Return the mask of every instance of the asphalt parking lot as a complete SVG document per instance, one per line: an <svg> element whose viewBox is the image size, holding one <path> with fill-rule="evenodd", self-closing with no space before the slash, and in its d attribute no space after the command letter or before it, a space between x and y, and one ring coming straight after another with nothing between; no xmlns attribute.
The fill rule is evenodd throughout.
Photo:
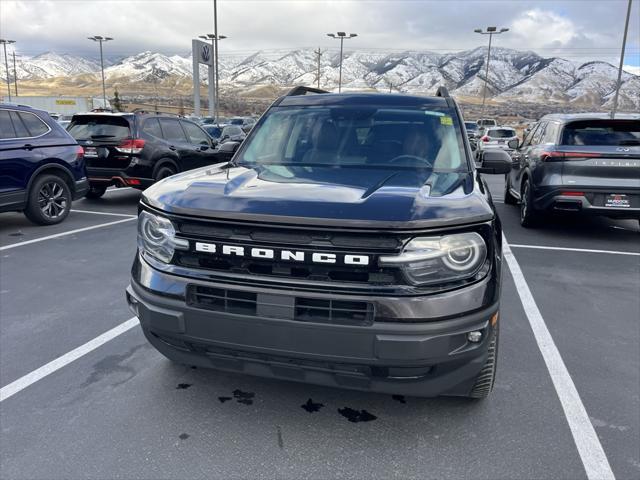
<svg viewBox="0 0 640 480"><path fill-rule="evenodd" d="M0 214L0 425L0 476L4 479L151 478L468 478L479 479L640 478L640 234L637 222L559 217L536 231L520 228L516 207L501 204L502 178L488 177L512 255L506 256L501 313L501 339L497 383L490 399L480 402L451 398L425 399L394 397L241 376L171 364L147 344L123 297L136 247L136 214L139 192L129 189L109 191L102 200L79 200L65 223L51 227L34 227L19 214Z"/></svg>

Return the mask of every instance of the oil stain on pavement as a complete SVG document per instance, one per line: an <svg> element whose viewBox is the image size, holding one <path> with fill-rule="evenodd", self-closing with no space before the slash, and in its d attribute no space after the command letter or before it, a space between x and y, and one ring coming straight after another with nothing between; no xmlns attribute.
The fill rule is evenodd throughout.
<svg viewBox="0 0 640 480"><path fill-rule="evenodd" d="M320 403L314 403L310 397L305 404L301 405L301 409L302 408L309 413L311 413L318 412L323 406L324 408L324 404Z"/></svg>
<svg viewBox="0 0 640 480"><path fill-rule="evenodd" d="M355 423L372 421L377 419L377 417L369 412L365 410L357 410L347 407L342 408L337 411L346 418L350 422Z"/></svg>

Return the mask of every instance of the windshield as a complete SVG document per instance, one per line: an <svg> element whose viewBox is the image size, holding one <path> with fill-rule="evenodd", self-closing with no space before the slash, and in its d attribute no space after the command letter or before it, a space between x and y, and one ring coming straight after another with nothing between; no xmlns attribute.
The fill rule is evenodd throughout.
<svg viewBox="0 0 640 480"><path fill-rule="evenodd" d="M487 134L489 137L498 138L506 138L515 137L516 135L515 131L511 129L490 129Z"/></svg>
<svg viewBox="0 0 640 480"><path fill-rule="evenodd" d="M317 165L399 169L406 168L429 168L449 170L468 170L460 129L454 112L446 108L433 107L429 110L388 107L373 107L314 106L310 107L275 107L268 115L237 160L241 164L278 164L306 166Z"/></svg>
<svg viewBox="0 0 640 480"><path fill-rule="evenodd" d="M597 120L577 121L566 125L563 131L561 145L567 145L617 146L631 145L629 146L640 146L640 120L619 120Z"/></svg>
<svg viewBox="0 0 640 480"><path fill-rule="evenodd" d="M81 117L75 117L67 129L70 134L77 140L99 140L108 141L121 140L130 137L130 130L128 121L122 117L98 116L83 116Z"/></svg>

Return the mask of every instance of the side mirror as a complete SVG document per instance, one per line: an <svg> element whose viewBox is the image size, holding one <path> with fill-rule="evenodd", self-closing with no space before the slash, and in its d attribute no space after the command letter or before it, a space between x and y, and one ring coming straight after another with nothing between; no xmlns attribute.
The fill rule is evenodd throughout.
<svg viewBox="0 0 640 480"><path fill-rule="evenodd" d="M510 149L515 150L519 147L519 140L517 139L512 139L507 144Z"/></svg>
<svg viewBox="0 0 640 480"><path fill-rule="evenodd" d="M494 174L505 174L509 173L512 167L512 160L509 154L501 149L487 149L481 153L479 161L480 166L476 169L481 173Z"/></svg>
<svg viewBox="0 0 640 480"><path fill-rule="evenodd" d="M241 144L238 142L230 141L224 143L220 145L219 152L222 153L226 153L230 154L235 153L238 148Z"/></svg>

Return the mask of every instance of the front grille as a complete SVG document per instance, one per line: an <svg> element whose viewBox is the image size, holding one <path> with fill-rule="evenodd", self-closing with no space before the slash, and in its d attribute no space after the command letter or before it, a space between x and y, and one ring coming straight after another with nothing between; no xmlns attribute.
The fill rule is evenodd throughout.
<svg viewBox="0 0 640 480"><path fill-rule="evenodd" d="M220 221L212 222L175 219L179 237L190 240L190 251L177 251L172 262L183 267L201 269L224 274L236 274L245 278L278 278L280 282L286 279L325 283L334 285L388 286L406 284L398 268L379 268L377 258L381 255L398 253L402 246L402 239L390 234L363 232L324 231L312 228L238 224ZM196 251L194 246L197 241L208 243L241 246L247 249L254 248L289 249L306 252L307 258L313 253L331 253L339 256L350 255L367 255L370 259L369 265L356 265L337 262L333 264L320 264L309 261L301 262L275 259L265 259Z"/></svg>
<svg viewBox="0 0 640 480"><path fill-rule="evenodd" d="M189 285L187 289L187 304L196 308L219 312L252 316L270 317L304 322L361 326L368 326L373 324L374 310L372 303L365 302L310 298L281 295L264 294L224 288L217 288L198 285Z"/></svg>

